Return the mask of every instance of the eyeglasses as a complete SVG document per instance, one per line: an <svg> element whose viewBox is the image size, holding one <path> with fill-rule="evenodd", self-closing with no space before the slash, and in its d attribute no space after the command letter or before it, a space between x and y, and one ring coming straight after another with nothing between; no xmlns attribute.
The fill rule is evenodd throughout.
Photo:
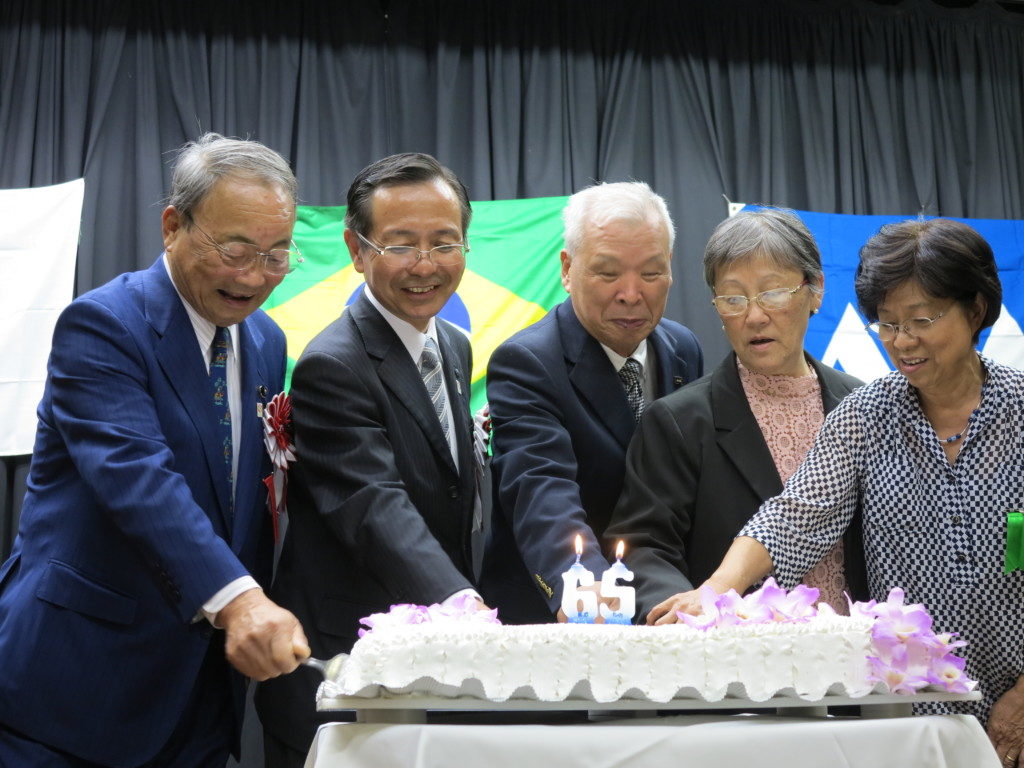
<svg viewBox="0 0 1024 768"><path fill-rule="evenodd" d="M931 318L924 317L914 318L900 324L877 322L867 324L864 328L875 334L884 342L894 341L901 331L908 337L913 339L927 333L936 321L947 314L952 305Z"/></svg>
<svg viewBox="0 0 1024 768"><path fill-rule="evenodd" d="M358 238L394 268L411 268L423 258L427 259L437 266L454 266L463 262L469 247L461 243L439 245L427 250L421 250L413 246L401 245L377 246L358 232L354 232Z"/></svg>
<svg viewBox="0 0 1024 768"><path fill-rule="evenodd" d="M192 225L209 240L210 245L217 250L224 265L231 269L241 272L248 270L259 261L259 265L263 272L272 276L284 276L293 271L298 264L304 261L294 242L291 242L292 250L284 249L273 249L267 252L259 251L255 245L239 241L232 241L222 244L218 243L214 238L193 222Z"/></svg>
<svg viewBox="0 0 1024 768"><path fill-rule="evenodd" d="M775 311L787 309L791 306L798 291L809 283L805 281L791 289L775 289L761 292L752 297L740 295L721 295L713 297L712 303L721 316L734 316L743 314L747 311L751 300L756 301L761 308L766 311Z"/></svg>

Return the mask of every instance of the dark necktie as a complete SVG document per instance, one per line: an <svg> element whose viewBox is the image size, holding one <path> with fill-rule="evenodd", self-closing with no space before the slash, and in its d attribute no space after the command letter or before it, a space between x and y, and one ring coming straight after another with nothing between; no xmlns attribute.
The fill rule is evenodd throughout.
<svg viewBox="0 0 1024 768"><path fill-rule="evenodd" d="M229 487L233 487L232 465L233 459L231 416L228 399L227 380L228 328L217 326L212 343L212 356L209 373L213 387L214 411L217 432L222 449L225 473L229 483Z"/></svg>
<svg viewBox="0 0 1024 768"><path fill-rule="evenodd" d="M446 398L438 349L435 341L428 337L421 355L419 369L420 373L445 437L446 441L450 441L450 427L445 410L446 406Z"/></svg>
<svg viewBox="0 0 1024 768"><path fill-rule="evenodd" d="M627 400L636 420L639 421L643 412L645 404L641 382L642 367L638 361L630 356L618 373L625 389Z"/></svg>

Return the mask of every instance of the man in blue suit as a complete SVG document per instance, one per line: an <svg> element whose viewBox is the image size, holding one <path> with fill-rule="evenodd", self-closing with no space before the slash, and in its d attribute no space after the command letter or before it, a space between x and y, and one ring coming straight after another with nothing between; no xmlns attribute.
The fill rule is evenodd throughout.
<svg viewBox="0 0 1024 768"><path fill-rule="evenodd" d="M254 577L269 577L272 542L262 480L271 470L262 439L261 406L284 385L285 345L282 331L257 308L294 264L291 249L296 183L284 159L261 144L208 134L183 149L174 168L170 201L161 218L166 253L148 270L125 274L72 302L56 325L20 528L11 558L0 569L0 766L222 766L237 747L246 676L263 679L294 670L306 640L295 617L266 598Z"/></svg>
<svg viewBox="0 0 1024 768"><path fill-rule="evenodd" d="M645 404L703 375L702 353L694 334L682 325L662 318L671 281L671 256L675 231L664 201L642 182L595 185L571 196L564 212L565 248L561 253L562 282L570 298L497 348L489 361L487 386L493 429L494 511L483 564L480 591L507 624L554 621L560 609L562 574L574 560L573 541L576 534L583 535L583 564L599 578L608 565L599 544L623 484L625 452Z"/></svg>

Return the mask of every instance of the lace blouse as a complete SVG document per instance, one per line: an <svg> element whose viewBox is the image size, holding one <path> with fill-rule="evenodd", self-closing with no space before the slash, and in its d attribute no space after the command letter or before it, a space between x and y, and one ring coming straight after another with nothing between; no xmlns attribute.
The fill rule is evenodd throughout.
<svg viewBox="0 0 1024 768"><path fill-rule="evenodd" d="M749 404L766 442L781 480L784 485L804 459L824 421L824 414L819 381L813 369L809 367L809 375L797 377L756 373L746 368L737 360L740 379ZM844 593L847 588L843 558L843 543L841 538L804 577L803 583L820 591L819 600L826 602L841 614L849 613Z"/></svg>

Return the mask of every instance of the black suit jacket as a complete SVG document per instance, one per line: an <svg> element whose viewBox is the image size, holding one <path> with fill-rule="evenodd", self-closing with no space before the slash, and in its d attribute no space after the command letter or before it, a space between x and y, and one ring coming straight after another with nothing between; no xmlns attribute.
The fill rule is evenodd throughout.
<svg viewBox="0 0 1024 768"><path fill-rule="evenodd" d="M309 344L296 366L291 387L297 459L289 479L288 528L272 591L272 598L298 615L315 656L326 659L349 650L356 639L360 618L399 603L432 604L472 585L470 544L475 488L468 395L471 364L469 341L453 326L437 318L437 333L458 447L458 471L418 371L405 346L365 294ZM256 699L264 727L297 749L307 750L319 720L313 711L318 674L304 669L261 685Z"/></svg>
<svg viewBox="0 0 1024 768"><path fill-rule="evenodd" d="M627 454L624 487L605 535L608 542L621 539L626 543L625 562L635 574L633 585L637 591L637 623L643 623L649 610L669 596L698 587L717 568L734 538L764 500L781 493L782 483L763 435L750 407L740 380L734 352L708 376L653 404L646 412ZM829 413L843 397L863 382L807 356L819 379L824 412ZM867 595L858 515L845 536L844 554L848 583L855 597Z"/></svg>
<svg viewBox="0 0 1024 768"><path fill-rule="evenodd" d="M492 354L488 371L488 396L492 418L494 507L481 578L483 596L505 622L524 623L552 621L561 601L561 574L574 560L572 541L577 532L585 538L583 562L598 578L608 564L601 554L600 539L621 489L626 449L636 427L621 381L600 344L584 329L568 299L535 324L511 337ZM648 339L656 370L657 397L672 391L702 374L702 353L693 332L678 323L663 319Z"/></svg>

